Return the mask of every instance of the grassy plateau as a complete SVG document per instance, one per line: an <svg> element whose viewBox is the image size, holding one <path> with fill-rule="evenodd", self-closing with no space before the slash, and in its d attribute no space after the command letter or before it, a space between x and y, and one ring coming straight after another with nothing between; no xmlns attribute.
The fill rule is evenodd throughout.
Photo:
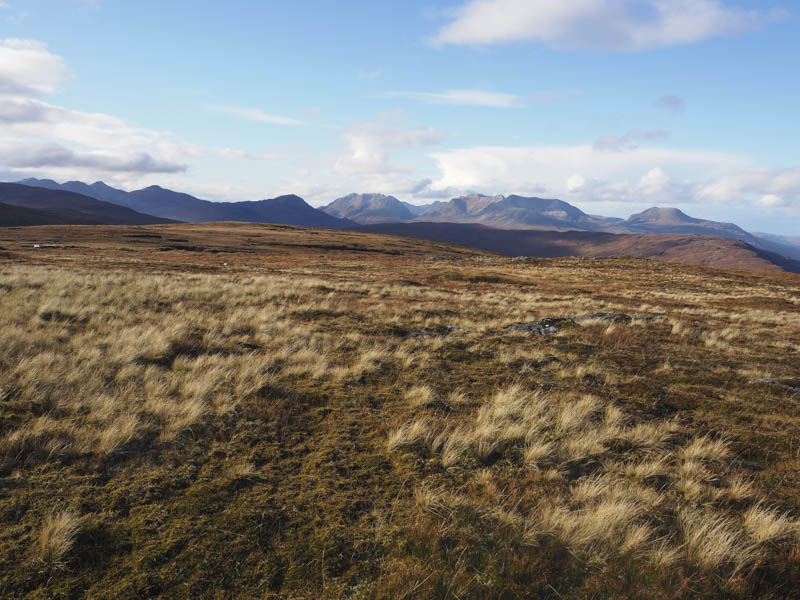
<svg viewBox="0 0 800 600"><path fill-rule="evenodd" d="M800 598L800 275L773 271L726 271L630 258L517 260L449 244L371 234L252 224L61 226L0 229L0 598L448 598L646 598ZM508 327L543 319L546 336Z"/></svg>

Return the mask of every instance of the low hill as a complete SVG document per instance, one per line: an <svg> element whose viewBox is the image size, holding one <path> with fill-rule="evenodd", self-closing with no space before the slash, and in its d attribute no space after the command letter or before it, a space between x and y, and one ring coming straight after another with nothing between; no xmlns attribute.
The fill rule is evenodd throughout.
<svg viewBox="0 0 800 600"><path fill-rule="evenodd" d="M187 222L233 221L250 222L263 222L333 228L343 228L354 226L354 222L334 217L312 207L296 195L288 195L266 200L239 202L213 202L157 186L153 186L129 192L113 188L100 181L90 185L75 181L59 184L51 180L39 179L25 179L21 184L60 190L72 190L138 211L169 219Z"/></svg>
<svg viewBox="0 0 800 600"><path fill-rule="evenodd" d="M31 221L29 224L99 224L122 225L141 225L173 222L172 220L138 212L116 204L102 201L73 192L32 187L26 185L7 183L0 183L0 203L28 210L12 212L7 209L3 213L11 220ZM10 221L3 224L11 225Z"/></svg>
<svg viewBox="0 0 800 600"><path fill-rule="evenodd" d="M407 221L413 219L414 215L406 205L394 197L381 194L357 194L353 193L338 199L319 209L330 215L340 218L349 219L360 224L366 224Z"/></svg>
<svg viewBox="0 0 800 600"><path fill-rule="evenodd" d="M592 257L626 256L662 260L718 268L780 270L800 272L800 262L761 249L741 241L721 237L686 234L618 234L594 232L566 231L501 230L480 225L443 223L409 223L362 226L358 230L456 243L491 251L510 256L544 257L548 258L573 256Z"/></svg>
<svg viewBox="0 0 800 600"><path fill-rule="evenodd" d="M690 233L702 235L719 235L732 238L752 238L753 236L733 223L726 223L693 218L676 208L654 207L633 215L618 225L627 232L646 233Z"/></svg>

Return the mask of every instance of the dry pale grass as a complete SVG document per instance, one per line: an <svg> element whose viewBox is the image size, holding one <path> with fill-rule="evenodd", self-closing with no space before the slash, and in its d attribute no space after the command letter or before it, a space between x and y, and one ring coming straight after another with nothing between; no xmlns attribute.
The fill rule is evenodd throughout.
<svg viewBox="0 0 800 600"><path fill-rule="evenodd" d="M493 256L490 265L450 254L429 260L364 250L340 256L329 232L309 232L302 260L295 246L270 247L268 253L152 252L141 265L78 248L0 267L0 375L0 510L10 516L0 537L0 578L14 597L99 596L108 589L168 595L205 592L219 582L252 597L560 597L781 597L796 572L796 404L783 387L752 383L769 376L791 385L798 380L793 358L800 340L799 285L787 278L719 273L625 260L512 262ZM509 323L600 311L660 315L653 321L580 323L552 336L507 335ZM57 512L42 526L41 516L55 501L82 507L93 549L73 552L78 530ZM71 570L28 573L16 557L30 552ZM91 552L108 553L113 569L91 559Z"/></svg>
<svg viewBox="0 0 800 600"><path fill-rule="evenodd" d="M535 545L550 537L590 563L607 563L620 556L634 556L661 570L679 565L735 579L772 553L765 545L790 538L797 530L797 524L787 516L755 503L736 516L718 502L743 502L753 497L752 485L741 478L728 475L733 454L729 440L707 435L692 435L673 419L638 423L621 408L594 396L548 395L515 385L497 391L475 412L472 424L448 428L447 419L428 416L404 424L389 437L390 451L434 452L444 468L475 469L484 489L492 479L485 467L499 459L512 460L538 472L543 481L564 481L565 476L580 465L591 466L586 476L571 475L567 493L540 500L537 508L527 513L503 507L506 522L524 521L526 543ZM445 519L456 519L452 502L442 501L443 493L425 490L417 497L427 510ZM665 537L656 527L666 514L677 514L673 533ZM427 388L414 392L427 399Z"/></svg>
<svg viewBox="0 0 800 600"><path fill-rule="evenodd" d="M776 510L757 504L748 509L744 515L744 526L747 533L753 540L760 543L776 542L794 536L798 533L800 525L786 514L781 513Z"/></svg>
<svg viewBox="0 0 800 600"><path fill-rule="evenodd" d="M67 509L50 514L45 518L38 535L35 550L38 559L49 565L62 568L66 566L67 556L75 543L75 539L80 530L80 519L74 511Z"/></svg>

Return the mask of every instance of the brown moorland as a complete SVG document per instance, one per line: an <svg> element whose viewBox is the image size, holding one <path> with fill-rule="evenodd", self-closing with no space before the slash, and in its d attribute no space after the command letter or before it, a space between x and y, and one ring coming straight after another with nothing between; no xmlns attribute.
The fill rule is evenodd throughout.
<svg viewBox="0 0 800 600"><path fill-rule="evenodd" d="M444 243L354 232L252 224L0 228L0 598L800 598L800 276L776 271L727 271L631 258L516 260ZM511 325L549 319L527 329Z"/></svg>
<svg viewBox="0 0 800 600"><path fill-rule="evenodd" d="M651 259L725 269L778 270L800 273L800 261L752 245L744 241L711 235L701 235L686 233L652 234L628 234L582 231L547 231L512 229L497 229L481 225L456 223L383 223L358 227L360 231L397 235L462 244L510 256L522 255L541 258L568 257L590 257L598 258L620 256Z"/></svg>

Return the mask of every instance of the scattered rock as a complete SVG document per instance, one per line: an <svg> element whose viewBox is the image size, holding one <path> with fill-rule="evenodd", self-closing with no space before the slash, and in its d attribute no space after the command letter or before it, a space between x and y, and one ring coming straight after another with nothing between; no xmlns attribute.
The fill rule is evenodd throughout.
<svg viewBox="0 0 800 600"><path fill-rule="evenodd" d="M592 320L596 320L613 323L620 322L628 322L632 320L651 321L663 318L662 316L637 314L632 316L622 313L614 313L596 312L574 317L562 317L546 318L530 322L512 324L503 331L507 333L518 332L525 332L534 335L552 335L558 333L564 324L574 324Z"/></svg>
<svg viewBox="0 0 800 600"><path fill-rule="evenodd" d="M654 315L634 314L631 318L637 321L641 321L652 322L652 321L664 319L665 317L658 315Z"/></svg>
<svg viewBox="0 0 800 600"><path fill-rule="evenodd" d="M574 322L572 318L545 318L540 320L529 322L512 324L503 331L508 333L517 332L522 332L534 335L539 335L543 336L557 334L560 330L559 325L569 322Z"/></svg>
<svg viewBox="0 0 800 600"><path fill-rule="evenodd" d="M796 387L783 383L779 381L775 378L764 378L756 380L750 383L760 384L764 384L775 385L779 386L783 388L787 391L794 394L800 394L800 387Z"/></svg>
<svg viewBox="0 0 800 600"><path fill-rule="evenodd" d="M575 323L593 320L598 320L608 322L626 322L631 320L631 316L623 313L612 313L596 312L575 317L570 320Z"/></svg>
<svg viewBox="0 0 800 600"><path fill-rule="evenodd" d="M445 337L460 330L457 326L442 326L433 331L414 331L406 333L402 337L409 339L436 338L434 337Z"/></svg>

